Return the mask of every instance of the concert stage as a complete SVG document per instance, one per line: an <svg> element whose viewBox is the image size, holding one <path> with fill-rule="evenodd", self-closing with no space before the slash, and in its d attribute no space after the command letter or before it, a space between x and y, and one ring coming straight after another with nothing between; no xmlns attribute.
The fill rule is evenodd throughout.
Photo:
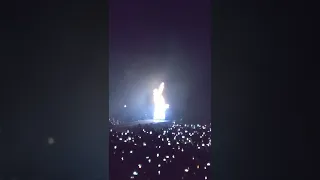
<svg viewBox="0 0 320 180"><path fill-rule="evenodd" d="M149 119L147 120L139 120L131 122L129 122L119 125L113 127L113 129L115 129L119 131L126 130L128 128L133 127L139 125L139 124L143 126L144 125L150 125L156 128L161 128L163 126L169 125L173 123L173 121L167 120L157 120Z"/></svg>
<svg viewBox="0 0 320 180"><path fill-rule="evenodd" d="M143 125L150 124L169 123L173 123L173 121L165 120L157 120L149 119L147 120L139 120L131 122L126 123L118 126L121 127L125 126L126 127L135 126L139 124Z"/></svg>

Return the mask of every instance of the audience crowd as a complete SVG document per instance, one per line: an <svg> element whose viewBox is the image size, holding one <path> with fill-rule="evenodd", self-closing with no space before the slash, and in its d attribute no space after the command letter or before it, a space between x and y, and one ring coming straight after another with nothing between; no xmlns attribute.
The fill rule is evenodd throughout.
<svg viewBox="0 0 320 180"><path fill-rule="evenodd" d="M109 170L110 179L115 179L119 180L126 179L139 179L143 180L166 179L178 180L181 179L185 180L189 179L195 180L199 179L206 180L211 178L211 160L210 156L211 152L211 126L205 125L170 124L162 125L156 124L158 125L150 125L129 127L125 130L118 130L115 128L110 129L110 139L109 162L110 172Z"/></svg>

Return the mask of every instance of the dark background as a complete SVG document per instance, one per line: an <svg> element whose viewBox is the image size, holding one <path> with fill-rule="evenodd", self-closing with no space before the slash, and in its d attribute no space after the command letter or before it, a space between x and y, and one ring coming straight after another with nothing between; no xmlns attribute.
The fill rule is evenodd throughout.
<svg viewBox="0 0 320 180"><path fill-rule="evenodd" d="M121 99L121 90L133 87L126 82L139 82L139 77L151 77L140 81L142 88L147 82L158 84L159 78L168 83L168 89L179 91L183 87L180 99L184 100L182 112L199 112L188 117L208 117L205 108L196 108L195 104L200 105L208 103L209 96L200 96L211 91L211 118L213 130L213 172L216 179L283 179L292 176L298 179L310 179L313 174L309 139L305 139L306 127L309 122L310 101L316 97L309 95L314 92L311 81L317 71L305 69L313 64L309 61L314 59L311 48L314 37L312 10L306 9L303 2L298 3L281 1L250 2L212 1L211 19L197 18L193 15L184 20L181 15L168 19L170 26L177 21L182 27L162 29L167 19L163 16L155 16L154 13L165 14L165 12L151 11L149 16L139 15L138 3L125 5L137 10L137 16L128 16L124 12L124 22L128 21L127 26L119 20L112 22L112 9L107 6L105 1L75 2L55 2L48 3L43 1L11 2L1 5L3 15L1 21L1 71L2 101L0 129L0 175L14 177L50 177L60 179L59 177L94 179L107 176L108 171L107 124L109 102L117 110L117 102L121 107L126 99L130 99L128 104L137 100L128 93ZM206 40L206 30L200 29L198 38L192 37L196 31L183 31L189 27L202 27L205 21L211 21L211 40ZM195 11L203 5L202 1L184 9L204 17L211 10ZM198 49L193 45L211 43L211 55L207 56L209 45ZM56 139L55 146L48 146L47 139L50 135ZM175 9L177 5L165 5L161 3L153 6ZM123 36L112 36L120 32L132 27L133 31L123 32ZM129 77L120 84L126 72ZM147 36L135 34L143 30ZM156 63L147 65L150 58ZM114 2L114 7L119 7L118 0ZM110 26L108 27L108 15L110 13ZM137 40L146 45L141 47ZM113 31L112 26L120 28ZM211 56L211 63L206 59ZM147 21L148 17L155 21ZM144 101L142 106L149 104Z"/></svg>
<svg viewBox="0 0 320 180"><path fill-rule="evenodd" d="M106 2L70 1L27 1L23 2L11 1L1 5L3 16L1 23L2 30L1 37L2 45L1 86L3 91L1 100L5 107L2 111L1 123L1 146L0 175L22 179L28 178L32 179L36 178L43 179L51 178L56 179L66 178L77 179L92 179L100 177L107 177L108 171L108 121L108 15ZM56 143L52 146L48 145L48 137L53 137Z"/></svg>

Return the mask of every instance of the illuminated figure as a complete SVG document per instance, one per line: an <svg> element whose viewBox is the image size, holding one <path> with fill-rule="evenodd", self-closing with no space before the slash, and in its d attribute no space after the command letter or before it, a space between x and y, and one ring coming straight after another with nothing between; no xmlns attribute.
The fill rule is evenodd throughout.
<svg viewBox="0 0 320 180"><path fill-rule="evenodd" d="M165 100L162 94L162 93L164 89L164 83L162 82L159 87L158 89L154 89L153 91L154 101L154 112L153 119L156 120L164 120L165 118L165 113L166 111L169 107L169 105L165 103Z"/></svg>

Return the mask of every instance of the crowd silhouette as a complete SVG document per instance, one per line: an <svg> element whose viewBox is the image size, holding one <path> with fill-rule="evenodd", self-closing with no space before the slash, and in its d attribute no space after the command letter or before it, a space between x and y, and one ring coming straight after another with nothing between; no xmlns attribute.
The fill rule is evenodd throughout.
<svg viewBox="0 0 320 180"><path fill-rule="evenodd" d="M119 130L116 128L110 129L110 148L109 153L110 179L115 179L119 180L126 179L138 179L149 180L160 179L181 179L185 180L190 179L210 179L211 161L210 155L211 153L211 125L168 124L164 125L157 124L155 125L149 125L129 127L124 130Z"/></svg>

